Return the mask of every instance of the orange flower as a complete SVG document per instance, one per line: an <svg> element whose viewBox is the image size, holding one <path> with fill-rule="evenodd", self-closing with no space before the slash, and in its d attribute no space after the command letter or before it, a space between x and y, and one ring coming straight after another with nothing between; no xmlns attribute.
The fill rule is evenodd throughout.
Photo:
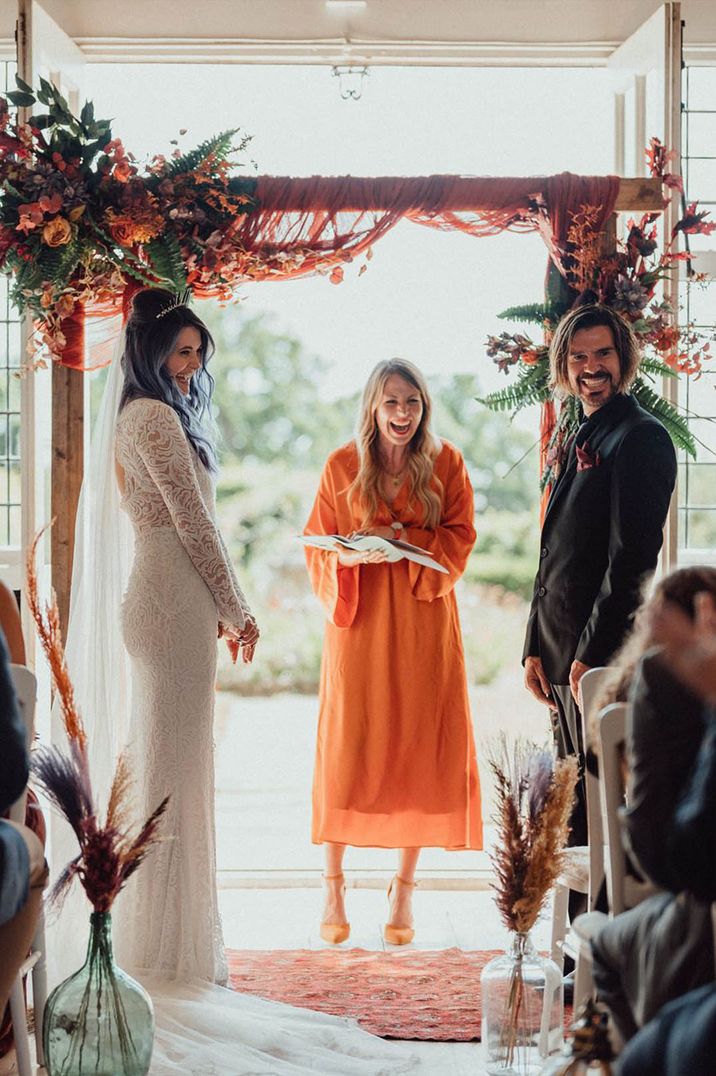
<svg viewBox="0 0 716 1076"><path fill-rule="evenodd" d="M59 318L63 319L69 316L73 313L75 306L75 301L70 294L63 294L57 301L55 305L55 310Z"/></svg>
<svg viewBox="0 0 716 1076"><path fill-rule="evenodd" d="M55 248L67 244L72 236L72 225L63 217L59 216L45 223L42 233L43 240L48 247Z"/></svg>
<svg viewBox="0 0 716 1076"><path fill-rule="evenodd" d="M535 365L540 360L536 350L526 350L521 353L520 357L522 362L528 365Z"/></svg>
<svg viewBox="0 0 716 1076"><path fill-rule="evenodd" d="M113 166L112 175L117 181L124 183L128 181L132 174L132 168L128 159L123 159Z"/></svg>
<svg viewBox="0 0 716 1076"><path fill-rule="evenodd" d="M124 214L118 213L111 208L107 210L108 229L114 240L121 246L131 247L139 244L146 243L160 234L164 227L164 221L161 215L150 210L142 210L137 207L132 209L130 213Z"/></svg>

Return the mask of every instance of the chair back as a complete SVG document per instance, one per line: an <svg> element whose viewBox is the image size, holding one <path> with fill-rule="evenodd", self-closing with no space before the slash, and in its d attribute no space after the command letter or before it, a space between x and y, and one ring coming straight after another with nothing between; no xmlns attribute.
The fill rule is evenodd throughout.
<svg viewBox="0 0 716 1076"><path fill-rule="evenodd" d="M594 910L605 876L604 843L600 795L600 776L586 767L585 772L585 781L589 858L588 912ZM584 751L586 757L597 723L596 703L602 691L609 672L608 667L596 667L587 671L581 678L579 684L579 704L582 726L582 740Z"/></svg>
<svg viewBox="0 0 716 1076"><path fill-rule="evenodd" d="M34 722L37 692L37 683L35 675L25 665L11 664L10 669L19 709L25 725L27 750L30 750L34 735ZM9 816L11 820L21 824L25 823L26 797L26 789L10 809Z"/></svg>
<svg viewBox="0 0 716 1076"><path fill-rule="evenodd" d="M627 859L622 836L622 814L625 803L624 752L627 730L628 703L617 703L607 707L601 712L598 723L600 748L600 787L607 887L611 915L615 916L637 904L656 890L649 882L637 882L628 870Z"/></svg>

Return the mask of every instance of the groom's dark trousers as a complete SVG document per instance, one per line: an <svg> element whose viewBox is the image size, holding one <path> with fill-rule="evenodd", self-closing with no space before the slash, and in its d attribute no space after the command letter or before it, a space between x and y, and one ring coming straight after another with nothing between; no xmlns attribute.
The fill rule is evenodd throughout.
<svg viewBox="0 0 716 1076"><path fill-rule="evenodd" d="M663 528L676 478L676 455L667 430L630 395L618 394L580 425L548 501L540 541L540 557L522 657L539 657L552 689L554 738L559 756L577 755L582 772L571 822L570 844L587 844L584 762L580 715L569 689L570 668L575 659L590 667L605 666L623 643L642 598L644 587L655 570L663 538ZM584 909L586 899L574 892L570 898L570 916Z"/></svg>

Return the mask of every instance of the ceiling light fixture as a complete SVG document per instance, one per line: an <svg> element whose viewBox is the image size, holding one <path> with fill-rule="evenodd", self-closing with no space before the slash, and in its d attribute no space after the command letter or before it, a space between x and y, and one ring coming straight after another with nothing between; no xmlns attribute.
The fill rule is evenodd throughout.
<svg viewBox="0 0 716 1076"><path fill-rule="evenodd" d="M343 100L358 100L362 97L363 80L369 73L367 66L335 65L332 68L332 76L338 78L340 95Z"/></svg>
<svg viewBox="0 0 716 1076"><path fill-rule="evenodd" d="M325 7L328 12L342 14L356 14L363 11L367 8L367 0L325 0Z"/></svg>

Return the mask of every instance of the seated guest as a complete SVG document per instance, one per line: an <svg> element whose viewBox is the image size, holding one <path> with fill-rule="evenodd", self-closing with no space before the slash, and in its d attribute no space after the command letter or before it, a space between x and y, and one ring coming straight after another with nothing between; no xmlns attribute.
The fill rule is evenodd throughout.
<svg viewBox="0 0 716 1076"><path fill-rule="evenodd" d="M698 1076L714 1072L716 1065L716 985L709 984L687 994L669 1004L633 1038L619 1057L615 1071L620 1076Z"/></svg>
<svg viewBox="0 0 716 1076"><path fill-rule="evenodd" d="M25 827L0 818L0 1018L4 1011L15 976L28 951L39 917L42 892L47 873L41 841L32 831ZM5 641L0 632L0 813L5 812L20 796L27 782L29 764L23 720L19 712L11 678Z"/></svg>
<svg viewBox="0 0 716 1076"><path fill-rule="evenodd" d="M696 595L704 590L716 596L716 569L686 567L662 580L638 617L633 634L618 659L613 681L621 692L629 670L643 654L634 674L627 742L628 789L625 816L627 843L644 877L662 890L606 924L593 939L594 978L599 998L608 1006L620 1035L627 1041L668 1001L714 979L713 934L710 905L693 892L674 857L668 854L665 836L694 764L704 733L704 706L698 697L678 682L660 660L658 649L651 648L653 614L667 602L675 605L693 621Z"/></svg>
<svg viewBox="0 0 716 1076"><path fill-rule="evenodd" d="M652 619L652 636L661 646L661 660L690 690L710 705L704 736L691 775L664 836L666 868L673 873L679 872L691 890L705 901L716 901L716 718L713 707L716 703L716 602L709 587L695 600L696 616L690 618L676 605L665 605L656 610ZM616 1071L621 1076L693 1076L714 1071L716 1054L716 984L711 983L670 1003L632 1039L619 1060Z"/></svg>

